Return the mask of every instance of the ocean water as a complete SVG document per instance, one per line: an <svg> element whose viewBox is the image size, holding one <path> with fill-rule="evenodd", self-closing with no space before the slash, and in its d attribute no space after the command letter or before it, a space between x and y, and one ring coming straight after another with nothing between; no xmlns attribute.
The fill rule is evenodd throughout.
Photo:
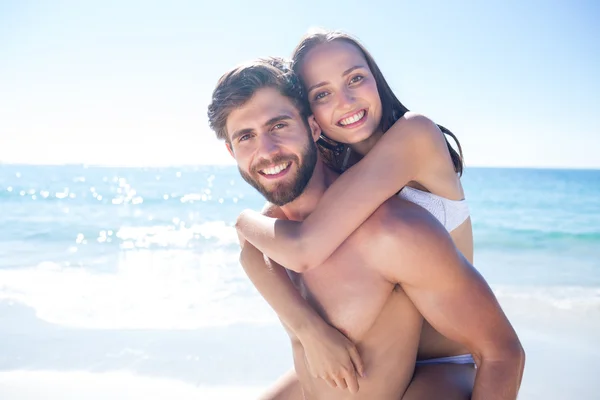
<svg viewBox="0 0 600 400"><path fill-rule="evenodd" d="M238 390L232 398L248 398L238 393L256 393L291 367L288 341L276 318L239 267L237 238L232 225L242 208L261 208L264 199L241 179L235 166L135 168L1 165L0 174L0 396L10 393L11 398L37 398L17 382L60 382L59 378L47 379L44 374L132 374L139 378L168 379L187 385L192 397L204 390L199 398L220 398L224 390ZM489 282L525 344L528 360L521 399L600 398L600 384L593 377L600 366L600 247L600 171L467 168L463 182L472 213L475 239L475 265Z"/></svg>

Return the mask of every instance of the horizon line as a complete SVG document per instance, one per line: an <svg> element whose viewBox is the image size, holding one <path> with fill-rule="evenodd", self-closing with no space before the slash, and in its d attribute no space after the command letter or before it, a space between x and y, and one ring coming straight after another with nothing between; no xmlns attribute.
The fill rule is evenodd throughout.
<svg viewBox="0 0 600 400"><path fill-rule="evenodd" d="M28 163L6 162L0 161L0 166L25 167L75 167L73 166L88 168L116 168L139 169L152 169L194 167L236 167L235 163L217 163L211 164L189 163L173 164L175 163L165 164L138 164L111 164L89 163L76 162L70 163ZM569 170L596 171L600 170L600 166L594 167L566 166L512 166L508 165L504 166L500 165L467 165L463 168L466 172L469 168L486 169L518 169L541 170Z"/></svg>

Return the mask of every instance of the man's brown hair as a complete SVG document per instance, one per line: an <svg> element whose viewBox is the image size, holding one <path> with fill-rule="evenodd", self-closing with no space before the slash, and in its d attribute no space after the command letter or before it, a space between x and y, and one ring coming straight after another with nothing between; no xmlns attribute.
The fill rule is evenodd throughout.
<svg viewBox="0 0 600 400"><path fill-rule="evenodd" d="M227 119L232 111L242 106L253 97L257 90L268 87L278 90L283 96L287 97L294 103L305 123L311 111L302 86L297 76L291 68L291 63L283 58L271 57L267 58L261 58L237 67L222 76L213 92L211 103L208 108L209 125L215 132L218 139L230 142L226 128Z"/></svg>

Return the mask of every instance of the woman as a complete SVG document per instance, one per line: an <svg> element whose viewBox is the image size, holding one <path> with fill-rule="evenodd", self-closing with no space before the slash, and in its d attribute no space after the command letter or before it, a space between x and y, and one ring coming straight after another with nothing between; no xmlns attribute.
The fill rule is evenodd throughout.
<svg viewBox="0 0 600 400"><path fill-rule="evenodd" d="M302 222L289 221L273 206L264 214L246 210L238 217L238 234L256 248L242 253L241 262L246 272L265 299L270 303L281 319L298 337L306 351L308 368L312 373L343 389L355 390L355 371L363 376L362 362L353 344L339 332L330 326L299 296L282 267L273 263L271 269L266 268L261 252L277 263L295 272L304 272L321 264L387 199L396 194L427 209L448 229L457 247L468 260L472 262L473 244L471 223L459 177L462 172L462 152L459 143L451 132L422 116L411 113L396 98L370 54L353 37L337 32L320 32L306 35L293 54L293 65L304 86L311 109L324 134L319 143L322 152L331 167L344 172L327 191L314 212ZM466 349L440 335L428 324L424 323L414 378L404 398L469 398L474 378L473 360ZM460 155L449 145L443 133L452 137L457 143Z"/></svg>

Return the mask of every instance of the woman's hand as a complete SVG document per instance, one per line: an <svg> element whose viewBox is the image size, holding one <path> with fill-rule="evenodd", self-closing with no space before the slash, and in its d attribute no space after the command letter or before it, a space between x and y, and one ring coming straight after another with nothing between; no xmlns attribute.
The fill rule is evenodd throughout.
<svg viewBox="0 0 600 400"><path fill-rule="evenodd" d="M323 324L298 337L303 346L305 352L306 364L311 375L316 378L322 378L333 388L347 389L352 393L357 393L359 389L358 377L365 377L363 362L356 347L353 342L335 328L327 324Z"/></svg>
<svg viewBox="0 0 600 400"><path fill-rule="evenodd" d="M241 212L238 217L235 226L239 237L243 238L257 248L268 257L292 271L299 273L307 272L305 260L307 252L303 247L302 222L288 220L285 214L274 216L268 216L263 213L247 209ZM282 260L291 261L282 265Z"/></svg>

